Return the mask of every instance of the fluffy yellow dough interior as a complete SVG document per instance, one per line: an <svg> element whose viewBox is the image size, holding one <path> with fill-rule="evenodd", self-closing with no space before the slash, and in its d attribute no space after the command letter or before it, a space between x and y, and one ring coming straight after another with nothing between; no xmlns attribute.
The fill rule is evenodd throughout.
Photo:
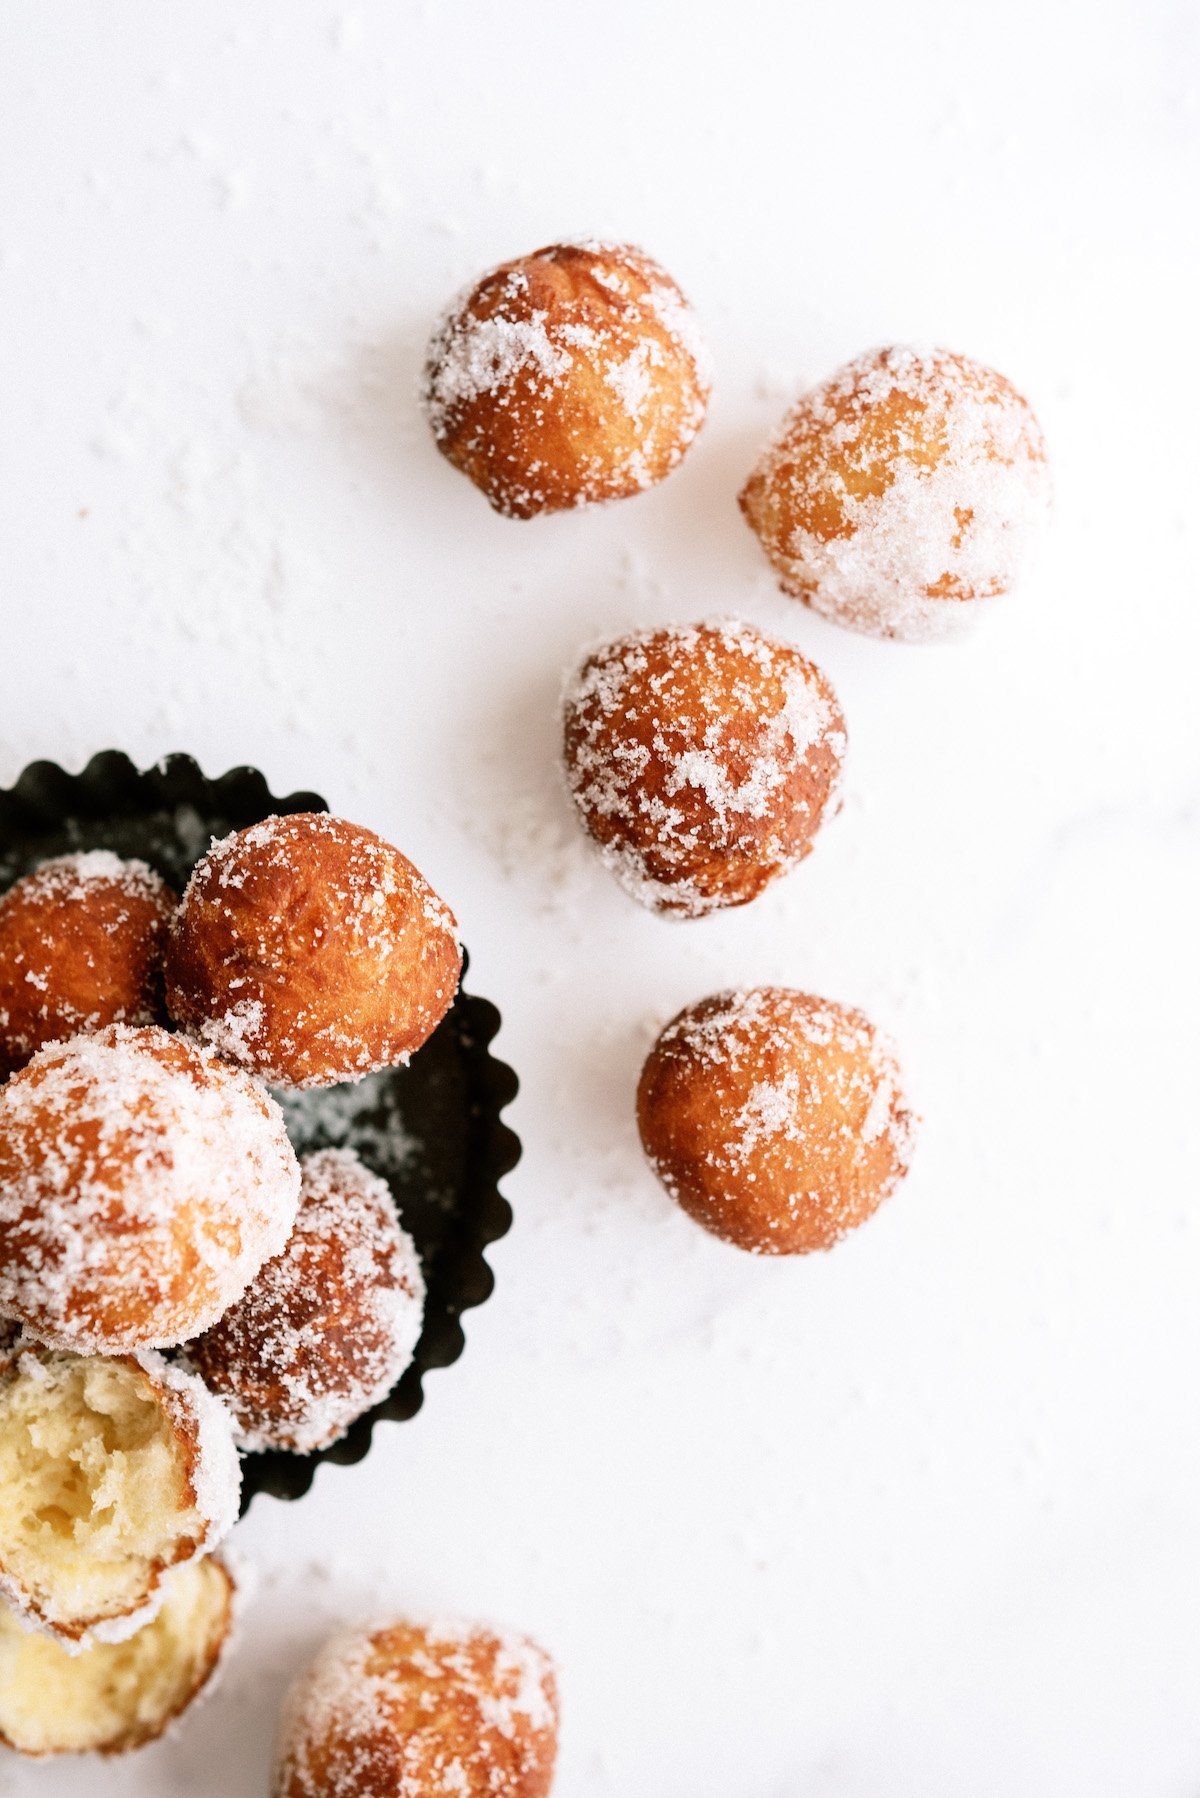
<svg viewBox="0 0 1200 1798"><path fill-rule="evenodd" d="M30 1755L126 1750L154 1738L206 1682L228 1628L231 1586L220 1563L203 1560L179 1569L170 1578L167 1598L155 1619L123 1643L98 1645L73 1655L49 1637L26 1630L10 1615L0 1611L0 1734L16 1749Z"/></svg>
<svg viewBox="0 0 1200 1798"><path fill-rule="evenodd" d="M31 1597L43 1617L50 1622L116 1616L141 1602L156 1567L172 1563L181 1539L201 1540L205 1525L188 1500L186 1451L148 1376L134 1362L40 1351L21 1355L0 1382L0 1563Z"/></svg>

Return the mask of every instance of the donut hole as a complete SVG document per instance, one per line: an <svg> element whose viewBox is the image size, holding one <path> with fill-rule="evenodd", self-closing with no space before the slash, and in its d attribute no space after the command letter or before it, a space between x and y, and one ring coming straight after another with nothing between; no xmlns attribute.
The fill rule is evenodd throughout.
<svg viewBox="0 0 1200 1798"><path fill-rule="evenodd" d="M171 1577L167 1596L155 1619L122 1643L97 1645L75 1654L49 1637L25 1629L11 1613L0 1613L0 1738L27 1755L122 1751L154 1739L197 1693L213 1669L229 1628L233 1583L220 1563L210 1559L179 1569Z"/></svg>
<svg viewBox="0 0 1200 1798"><path fill-rule="evenodd" d="M779 576L781 588L838 622L869 634L911 640L944 637L959 628L973 602L996 597L1017 585L1032 559L1052 497L1045 442L1029 403L1003 376L968 357L941 350L891 346L855 359L796 402L742 489L739 504Z"/></svg>
<svg viewBox="0 0 1200 1798"><path fill-rule="evenodd" d="M46 1352L20 1354L0 1389L0 1565L48 1624L68 1626L75 1620L117 1617L139 1606L162 1569L190 1554L205 1534L206 1524L192 1501L189 1447L149 1376L135 1362Z"/></svg>
<svg viewBox="0 0 1200 1798"><path fill-rule="evenodd" d="M276 1798L316 1798L353 1793L358 1798L390 1798L397 1793L454 1793L457 1798L548 1798L553 1782L558 1730L557 1682L551 1658L529 1638L453 1621L427 1625L399 1621L350 1629L334 1637L291 1689L284 1708L273 1792Z"/></svg>
<svg viewBox="0 0 1200 1798"><path fill-rule="evenodd" d="M840 706L824 674L789 645L773 640L735 619L633 632L592 650L570 682L563 701L563 753L567 782L580 819L610 871L631 896L658 913L683 919L746 903L808 856L823 821L837 811L846 735Z"/></svg>

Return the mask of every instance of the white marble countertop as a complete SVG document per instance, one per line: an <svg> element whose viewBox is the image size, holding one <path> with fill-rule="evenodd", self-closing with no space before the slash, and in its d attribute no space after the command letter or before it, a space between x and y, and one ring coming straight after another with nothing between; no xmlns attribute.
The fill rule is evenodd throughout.
<svg viewBox="0 0 1200 1798"><path fill-rule="evenodd" d="M992 15L943 0L853 8L612 0L606 5L364 4L9 0L0 57L0 782L43 755L74 765L110 744L145 762L185 748L212 771L247 760L394 838L456 906L472 953L471 983L505 1010L499 1049L522 1074L514 1232L492 1252L498 1287L413 1425L381 1428L366 1464L324 1469L304 1503L257 1502L236 1540L256 1586L224 1688L176 1737L123 1765L0 1766L4 1794L263 1795L278 1694L332 1620L391 1605L499 1617L537 1633L563 1668L562 1798L1186 1798L1200 1790L1200 1250L1195 1177L1200 836L1195 193L1200 164L1196 26L1171 2L1022 0ZM798 386L886 339L938 340L996 364L1034 400L1057 460L1057 520L1036 580L950 648L906 648L842 634L780 596L732 500L756 448ZM556 695L563 668L598 632L730 610L794 639L829 671L850 722L849 803L805 867L749 909L668 926L623 898L577 840L555 775ZM703 313L718 365L710 425L679 475L633 503L523 526L500 520L435 454L411 396L425 335L455 286L496 260L580 230L640 240L674 272ZM708 1239L672 1208L639 1160L631 1094L651 1034L679 1005L720 985L769 978L863 1004L901 1040L925 1124L912 1178L871 1225L828 1257L764 1265Z"/></svg>

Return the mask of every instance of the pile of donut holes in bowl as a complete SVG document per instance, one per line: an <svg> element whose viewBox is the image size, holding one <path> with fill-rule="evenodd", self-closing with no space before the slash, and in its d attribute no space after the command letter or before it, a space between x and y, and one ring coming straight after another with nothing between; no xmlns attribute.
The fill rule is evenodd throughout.
<svg viewBox="0 0 1200 1798"><path fill-rule="evenodd" d="M395 1389L336 1441L313 1454L270 1450L242 1456L242 1509L259 1490L294 1499L306 1492L321 1460L351 1465L367 1453L375 1421L411 1419L421 1405L424 1373L451 1364L463 1350L462 1313L487 1299L494 1281L483 1251L511 1225L511 1212L498 1183L518 1160L521 1145L500 1116L516 1092L516 1075L488 1050L501 1022L495 1007L458 987L444 1018L409 1064L372 1073L357 1087L281 1095L296 1155L350 1148L387 1182L404 1226L419 1250L426 1286L424 1324L410 1363ZM95 756L77 776L46 762L31 764L11 789L0 793L0 893L48 859L97 849L147 862L179 893L210 842L273 817L326 812L325 800L311 791L275 798L259 771L242 767L210 780L187 755L174 755L143 772L115 750Z"/></svg>

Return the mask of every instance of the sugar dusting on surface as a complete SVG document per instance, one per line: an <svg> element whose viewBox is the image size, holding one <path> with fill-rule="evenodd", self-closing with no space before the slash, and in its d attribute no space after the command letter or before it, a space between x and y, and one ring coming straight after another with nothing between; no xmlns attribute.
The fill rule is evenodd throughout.
<svg viewBox="0 0 1200 1798"><path fill-rule="evenodd" d="M570 380L578 364L598 376L628 423L635 425L619 467L598 458L580 470L579 504L588 504L649 486L682 459L704 420L711 383L711 361L695 313L673 280L643 252L629 246L586 239L549 247L526 261L573 266L579 285L569 298L559 293L553 311L532 304L530 280L520 264L502 266L457 296L436 328L427 353L422 399L436 439L443 443L462 426L476 402L487 396L503 409L526 408L535 422L582 404L598 406L595 387L585 402ZM535 457L525 468L506 467L489 497L499 510L524 515L539 510L546 497L538 482L539 465ZM672 393L668 430L660 431L656 413L660 391ZM488 310L477 310L481 290L486 293ZM474 442L487 440L482 426Z"/></svg>
<svg viewBox="0 0 1200 1798"><path fill-rule="evenodd" d="M742 504L787 589L821 613L864 633L914 640L950 635L969 621L973 609L962 602L1005 593L1024 576L1050 505L1051 487L1043 440L1032 410L1014 388L978 363L937 349L895 347L861 356L800 400L786 418L743 492ZM880 408L899 408L900 425L881 427Z"/></svg>
<svg viewBox="0 0 1200 1798"><path fill-rule="evenodd" d="M539 1795L548 1792L556 1742L558 1705L552 1663L544 1651L526 1637L454 1620L418 1624L378 1622L350 1628L335 1635L289 1692L282 1718L277 1789L292 1798L359 1798L367 1790L393 1790L397 1798L494 1798L505 1793ZM321 1752L336 1741L338 1751L332 1763ZM387 1786L377 1783L386 1767Z"/></svg>
<svg viewBox="0 0 1200 1798"><path fill-rule="evenodd" d="M295 1226L285 1249L262 1268L241 1300L188 1352L201 1373L226 1397L236 1413L240 1445L252 1451L276 1447L307 1453L326 1446L389 1393L409 1363L422 1328L425 1286L415 1245L399 1223L389 1188L348 1149L325 1149L303 1158L301 1200Z"/></svg>
<svg viewBox="0 0 1200 1798"><path fill-rule="evenodd" d="M241 1293L262 1262L281 1249L292 1226L299 1192L300 1173L278 1107L258 1084L208 1050L160 1030L119 1026L43 1050L0 1091L0 1311L21 1317L48 1339L73 1347L124 1349L139 1343L170 1344L215 1320ZM76 1309L76 1289L98 1285L129 1295L130 1337L114 1342ZM186 1259L204 1272L208 1296L202 1304L193 1274L179 1287ZM164 1328L137 1336L148 1310Z"/></svg>
<svg viewBox="0 0 1200 1798"><path fill-rule="evenodd" d="M396 1087L386 1072L363 1076L363 1080L332 1087L300 1090L281 1088L274 1092L293 1141L305 1146L355 1149L374 1172L389 1180L408 1171L420 1145L407 1128L399 1107Z"/></svg>
<svg viewBox="0 0 1200 1798"><path fill-rule="evenodd" d="M567 743L566 774L572 796L606 863L627 891L649 907L693 918L730 902L724 889L697 878L698 867L720 859L785 870L802 859L821 820L837 810L846 733L836 703L820 672L795 651L730 618L696 625L663 627L633 633L595 649L568 683L563 701Z"/></svg>

